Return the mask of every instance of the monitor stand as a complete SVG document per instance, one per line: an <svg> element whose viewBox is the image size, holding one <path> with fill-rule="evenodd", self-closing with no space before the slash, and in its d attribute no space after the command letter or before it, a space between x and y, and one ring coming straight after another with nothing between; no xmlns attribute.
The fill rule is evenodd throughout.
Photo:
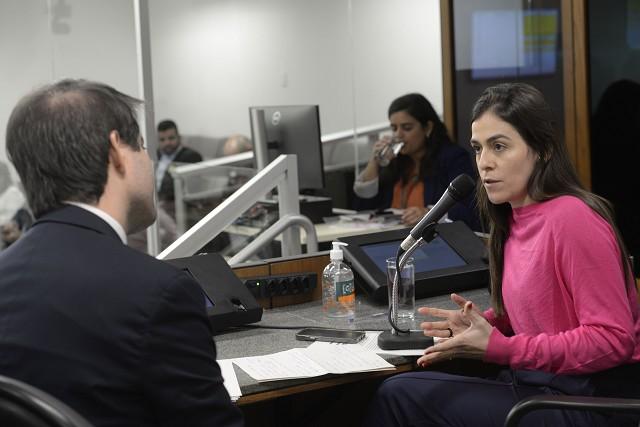
<svg viewBox="0 0 640 427"><path fill-rule="evenodd" d="M300 210L300 214L306 216L315 224L322 223L324 222L323 218L325 217L332 216L332 209L333 205L331 197L304 195L299 195ZM270 198L260 202L267 205L271 205L274 210L277 210L278 206L278 195L274 195Z"/></svg>

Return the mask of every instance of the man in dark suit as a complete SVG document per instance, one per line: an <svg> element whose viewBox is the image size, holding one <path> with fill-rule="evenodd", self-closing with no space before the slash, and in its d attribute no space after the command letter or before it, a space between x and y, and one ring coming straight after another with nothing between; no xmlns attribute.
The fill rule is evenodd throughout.
<svg viewBox="0 0 640 427"><path fill-rule="evenodd" d="M21 178L36 222L24 236L0 255L0 373L33 384L65 402L97 426L240 426L243 422L239 412L230 401L215 359L216 351L206 313L204 295L198 284L187 273L125 246L126 234L148 227L155 219L153 167L139 132L135 111L140 102L105 85L81 80L65 80L38 90L21 100L10 116L6 135L7 151Z"/></svg>
<svg viewBox="0 0 640 427"><path fill-rule="evenodd" d="M163 120L157 125L158 137L158 166L156 170L156 184L158 189L159 201L171 203L174 201L174 188L173 179L169 173L169 169L173 163L195 163L203 160L202 156L197 151L181 145L181 138L176 123L171 120Z"/></svg>

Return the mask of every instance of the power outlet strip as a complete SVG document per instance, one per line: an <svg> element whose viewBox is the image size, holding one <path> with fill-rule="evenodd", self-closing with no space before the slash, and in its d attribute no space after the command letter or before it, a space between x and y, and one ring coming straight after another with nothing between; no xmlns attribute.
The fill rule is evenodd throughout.
<svg viewBox="0 0 640 427"><path fill-rule="evenodd" d="M290 274L260 277L244 279L243 281L245 285L256 298L267 298L279 296L303 294L312 292L316 288L317 278L317 273L293 273Z"/></svg>

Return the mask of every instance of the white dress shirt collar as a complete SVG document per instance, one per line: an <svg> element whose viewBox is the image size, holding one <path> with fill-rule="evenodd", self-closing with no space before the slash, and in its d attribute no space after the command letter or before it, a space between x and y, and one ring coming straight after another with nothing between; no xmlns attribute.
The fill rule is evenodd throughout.
<svg viewBox="0 0 640 427"><path fill-rule="evenodd" d="M72 201L67 201L64 203L71 205L84 209L94 214L102 219L113 228L116 233L125 245L127 244L127 239L125 231L122 225L111 216L107 213L100 209L94 206L84 203Z"/></svg>

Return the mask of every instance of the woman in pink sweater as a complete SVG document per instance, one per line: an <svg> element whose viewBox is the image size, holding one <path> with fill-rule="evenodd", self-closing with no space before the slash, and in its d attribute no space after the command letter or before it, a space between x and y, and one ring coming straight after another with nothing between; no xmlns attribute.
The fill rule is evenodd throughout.
<svg viewBox="0 0 640 427"><path fill-rule="evenodd" d="M635 283L625 247L614 223L612 211L605 200L585 190L580 184L565 147L555 136L552 114L541 93L530 85L515 83L489 87L476 102L472 114L472 144L480 177L477 194L480 213L490 226L489 242L492 308L482 312L473 303L456 294L450 297L461 309L447 310L424 307L418 311L441 319L421 324L426 335L440 338L417 362L422 366L437 369L437 362L455 358L476 359L504 366L489 377L455 375L431 370L398 375L387 380L380 388L372 406L370 425L407 425L502 426L510 408L522 398L535 394L618 395L640 397L640 320ZM526 416L520 425L585 426L637 425L638 421L621 416L582 412L538 411Z"/></svg>

